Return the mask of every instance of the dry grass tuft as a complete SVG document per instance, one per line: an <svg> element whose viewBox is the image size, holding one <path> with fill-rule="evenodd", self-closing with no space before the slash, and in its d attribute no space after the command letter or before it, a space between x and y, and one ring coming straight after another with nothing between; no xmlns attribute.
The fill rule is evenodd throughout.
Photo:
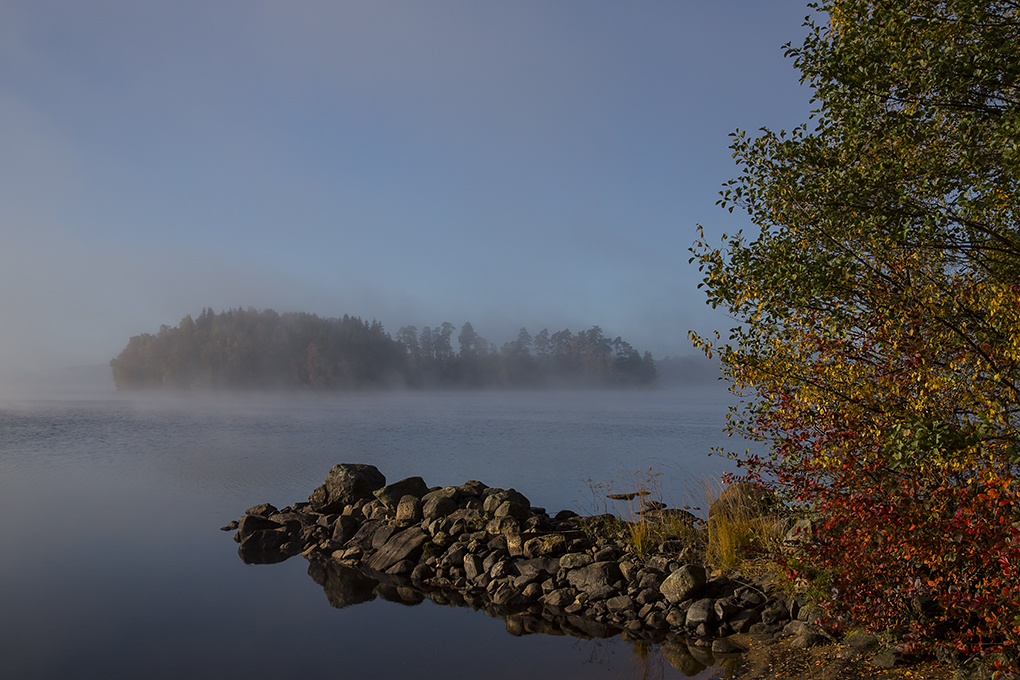
<svg viewBox="0 0 1020 680"><path fill-rule="evenodd" d="M706 546L706 566L727 573L739 571L746 576L754 577L763 575L775 567L773 558L779 551L783 538L782 533L777 527L783 517L776 511L764 512L760 503L744 498L728 498L727 502L718 504L714 512L710 509L718 502L724 488L719 481L705 479L703 487L706 504L710 511L707 527Z"/></svg>

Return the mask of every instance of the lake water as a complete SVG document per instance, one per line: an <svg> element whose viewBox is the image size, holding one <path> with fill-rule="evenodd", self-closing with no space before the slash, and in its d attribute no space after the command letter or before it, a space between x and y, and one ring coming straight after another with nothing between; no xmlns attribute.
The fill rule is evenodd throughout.
<svg viewBox="0 0 1020 680"><path fill-rule="evenodd" d="M652 469L666 501L698 500L704 479L731 469L728 460L707 456L710 447L731 444L721 432L731 396L712 385L694 391L368 393L319 396L204 396L104 393L0 401L0 676L14 678L257 678L304 677L445 678L548 678L685 677L669 664L658 647L636 647L619 639L589 641L553 636L510 636L502 621L471 610L435 605L404 606L379 599L343 609L332 608L300 556L276 565L244 565L234 542L218 528L254 504L268 501L280 507L305 499L336 462L373 463L392 481L419 474L433 487L478 479L492 486L513 487L547 510L601 511L586 480L630 491L636 472ZM720 671L712 666L697 676L707 678Z"/></svg>

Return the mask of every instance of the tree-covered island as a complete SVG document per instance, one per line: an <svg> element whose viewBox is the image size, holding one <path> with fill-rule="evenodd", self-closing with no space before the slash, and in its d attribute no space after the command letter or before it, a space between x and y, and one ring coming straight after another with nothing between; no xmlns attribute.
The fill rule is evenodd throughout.
<svg viewBox="0 0 1020 680"><path fill-rule="evenodd" d="M368 322L356 317L328 318L301 312L278 313L272 310L232 309L217 314L207 308L194 320L189 314L175 327L163 325L156 334L145 333L132 337L122 352L110 363L117 388L236 389L282 388L328 390L384 386L406 386L416 388L507 388L643 386L655 382L656 368L650 352L641 353L619 337L610 340L598 326L574 333L567 329L550 334L546 328L533 336L523 327L516 338L499 347L477 334L469 322L458 329L447 321L435 327L401 327L394 340L377 321Z"/></svg>

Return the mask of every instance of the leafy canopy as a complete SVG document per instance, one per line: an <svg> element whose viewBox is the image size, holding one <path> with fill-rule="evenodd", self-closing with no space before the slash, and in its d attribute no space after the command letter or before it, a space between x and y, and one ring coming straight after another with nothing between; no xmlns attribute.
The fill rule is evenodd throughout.
<svg viewBox="0 0 1020 680"><path fill-rule="evenodd" d="M960 651L1015 650L1020 636L1020 597L1012 571L1020 558L1017 492L1020 374L1020 3L1001 0L833 0L815 5L804 44L786 50L815 94L809 122L789 132L735 133L731 147L741 173L720 194L723 208L745 210L758 230L724 238L721 248L708 243L701 231L692 251L702 270L709 304L726 309L738 324L727 336L691 337L708 353L718 352L734 389L750 398L730 415L733 431L771 444L771 456L744 460L751 474L774 484L827 517L805 559L827 577L825 594L845 617L876 627L905 625L920 639L942 631ZM967 624L951 635L943 630L949 620Z"/></svg>

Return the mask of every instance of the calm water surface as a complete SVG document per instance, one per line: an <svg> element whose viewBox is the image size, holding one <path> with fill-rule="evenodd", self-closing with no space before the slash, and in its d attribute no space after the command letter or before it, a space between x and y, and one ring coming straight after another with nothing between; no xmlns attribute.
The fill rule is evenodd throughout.
<svg viewBox="0 0 1020 680"><path fill-rule="evenodd" d="M587 479L629 490L636 471L654 469L667 500L697 499L703 478L730 469L726 460L706 455L710 447L734 443L721 434L729 395L711 387L693 392L670 391L624 392L381 393L329 396L201 396L97 394L0 401L0 676L15 678L225 678L333 677L418 678L550 678L685 677L662 658L659 649L637 650L622 640L585 641L559 637L507 635L504 622L479 612L424 603L413 608L380 600L342 609L332 608L300 556L278 565L244 566L229 535L217 528L264 500L281 507L306 498L335 462L373 463L392 481L419 474L431 485L451 485L477 478L492 486L514 487L554 514L558 509L595 510Z"/></svg>

